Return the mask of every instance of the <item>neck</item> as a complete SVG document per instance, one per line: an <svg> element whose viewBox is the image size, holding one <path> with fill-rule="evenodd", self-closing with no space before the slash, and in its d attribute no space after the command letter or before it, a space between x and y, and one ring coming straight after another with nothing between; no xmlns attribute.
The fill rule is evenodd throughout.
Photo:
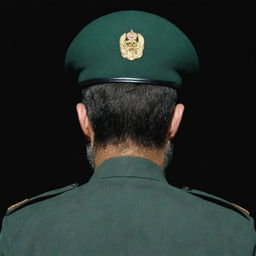
<svg viewBox="0 0 256 256"><path fill-rule="evenodd" d="M125 144L115 145L109 145L104 148L105 149L96 150L94 159L96 168L102 163L106 160L110 158L124 156L132 156L143 157L148 159L154 162L159 165L163 170L164 166L164 149L163 149L142 148L137 146L131 145L127 145L127 143L123 143Z"/></svg>

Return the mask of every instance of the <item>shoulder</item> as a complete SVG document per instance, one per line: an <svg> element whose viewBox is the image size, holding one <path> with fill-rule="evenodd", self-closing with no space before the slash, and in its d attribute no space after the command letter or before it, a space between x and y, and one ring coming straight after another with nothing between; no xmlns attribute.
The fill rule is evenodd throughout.
<svg viewBox="0 0 256 256"><path fill-rule="evenodd" d="M183 187L182 190L192 195L205 201L209 202L209 204L215 206L219 208L224 208L228 211L226 212L234 213L236 214L232 216L239 215L250 221L254 220L251 218L249 211L238 205L232 202L230 202L224 199L208 193L199 190L188 188L190 187Z"/></svg>
<svg viewBox="0 0 256 256"><path fill-rule="evenodd" d="M77 183L73 183L73 184L60 188L46 192L36 196L29 198L23 200L10 206L7 210L6 213L7 216L11 215L15 212L20 210L25 207L35 204L38 202L45 201L50 198L55 197L66 192L78 187L78 185Z"/></svg>
<svg viewBox="0 0 256 256"><path fill-rule="evenodd" d="M72 199L72 193L67 192L72 190L78 186L78 184L71 184L71 185L49 191L44 193L24 200L9 207L2 221L2 226L0 236L0 254L8 255L12 252L14 245L17 241L17 239L12 240L11 237L17 237L17 234L25 237L29 233L35 232L39 224L39 222L42 228L44 224L46 227L45 222L40 222L40 220L44 219L44 216L49 216L49 214L54 213L54 208L49 207L50 203L57 208L59 207L54 205L60 201L63 201L64 206L71 197Z"/></svg>
<svg viewBox="0 0 256 256"><path fill-rule="evenodd" d="M256 232L255 223L253 218L247 210L240 206L234 203L228 201L224 199L208 193L201 191L184 187L182 190L193 197L192 202L200 202L204 209L207 208L205 217L207 227L212 223L219 224L217 225L219 232L221 229L223 233L227 234L229 233L237 242L244 241L248 246L248 248L256 248ZM199 219L201 216L199 213Z"/></svg>

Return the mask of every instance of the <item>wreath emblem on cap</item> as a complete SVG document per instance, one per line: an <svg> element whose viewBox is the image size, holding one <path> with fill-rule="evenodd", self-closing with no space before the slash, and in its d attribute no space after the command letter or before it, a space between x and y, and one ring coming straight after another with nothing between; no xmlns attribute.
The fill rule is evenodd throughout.
<svg viewBox="0 0 256 256"><path fill-rule="evenodd" d="M119 41L120 43L120 49L122 57L127 59L131 61L142 57L144 48L144 39L142 35L138 33L135 33L132 29L130 32L126 33L125 33L121 36Z"/></svg>

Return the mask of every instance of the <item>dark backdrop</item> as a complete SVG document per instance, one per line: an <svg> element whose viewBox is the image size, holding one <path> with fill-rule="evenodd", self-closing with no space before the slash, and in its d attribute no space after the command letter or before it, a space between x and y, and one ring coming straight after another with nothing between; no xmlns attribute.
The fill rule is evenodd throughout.
<svg viewBox="0 0 256 256"><path fill-rule="evenodd" d="M255 168L255 127L256 108L255 94L255 21L249 5L222 4L215 1L176 1L133 4L124 2L54 1L11 1L5 6L3 15L4 20L1 38L3 45L1 49L1 124L2 132L1 146L2 150L0 218L4 215L6 208L10 205L38 194L76 182L80 184L88 181L92 174L86 159L85 142L76 117L75 105L80 99L79 90L65 78L63 63L66 49L76 34L89 22L99 16L122 9L138 9L152 12L170 20L186 33L196 47L200 58L201 68L200 81L184 88L184 102L186 109L182 125L175 141L175 156L173 162L168 169L167 177L170 184L180 187L187 186L217 195L244 207L253 213L256 207L255 199L256 189L254 176Z"/></svg>

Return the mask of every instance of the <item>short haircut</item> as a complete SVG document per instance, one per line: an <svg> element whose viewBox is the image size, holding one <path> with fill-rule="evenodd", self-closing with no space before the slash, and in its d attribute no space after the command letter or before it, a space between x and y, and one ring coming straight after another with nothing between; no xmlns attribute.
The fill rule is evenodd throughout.
<svg viewBox="0 0 256 256"><path fill-rule="evenodd" d="M139 146L154 148L162 148L166 142L166 138L168 130L177 98L177 93L174 89L164 86L151 85L145 84L123 83L110 83L91 86L82 90L82 101L87 110L89 120L95 134L94 143L95 147L100 148L104 148L109 144L117 145L128 140Z"/></svg>

